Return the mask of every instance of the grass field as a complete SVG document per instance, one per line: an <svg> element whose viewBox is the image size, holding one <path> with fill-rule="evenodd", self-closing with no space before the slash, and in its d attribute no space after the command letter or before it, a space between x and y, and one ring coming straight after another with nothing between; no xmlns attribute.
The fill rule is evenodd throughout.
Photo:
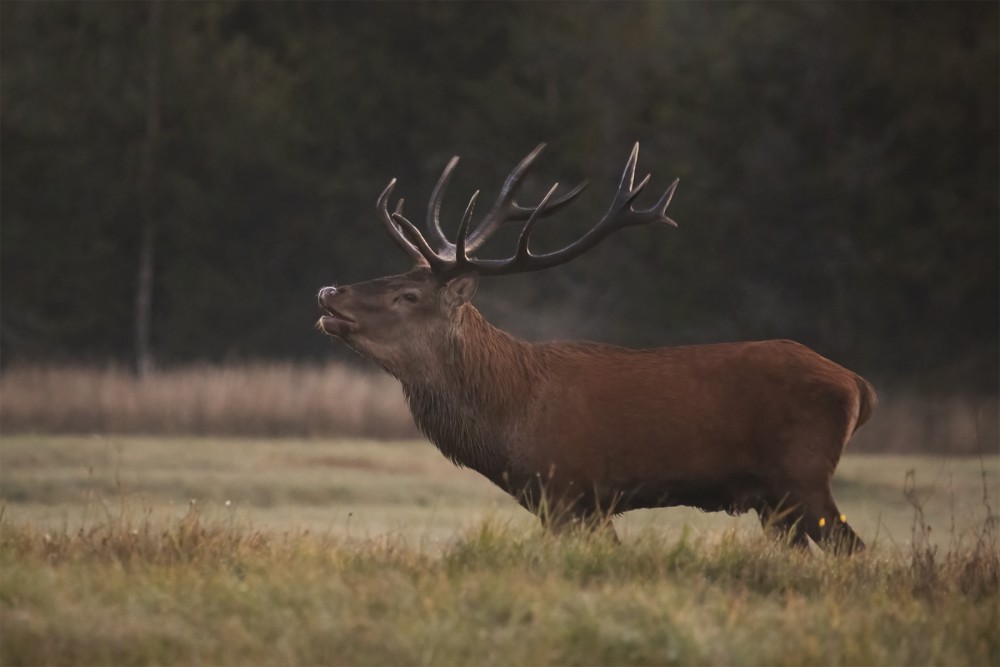
<svg viewBox="0 0 1000 667"><path fill-rule="evenodd" d="M21 664L443 664L997 664L1000 659L1000 552L990 507L999 501L1000 461L899 456L848 456L841 465L835 488L842 509L873 549L856 559L794 552L764 540L756 520L678 509L630 513L617 519L622 546L584 536L544 537L530 516L474 473L454 468L427 442L403 442L24 435L0 438L0 665Z"/></svg>

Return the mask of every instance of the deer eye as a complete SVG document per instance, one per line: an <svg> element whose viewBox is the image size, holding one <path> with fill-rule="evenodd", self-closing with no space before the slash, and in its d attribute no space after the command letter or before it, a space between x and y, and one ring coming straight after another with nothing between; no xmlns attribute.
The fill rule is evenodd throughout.
<svg viewBox="0 0 1000 667"><path fill-rule="evenodd" d="M419 299L419 295L415 292L411 292L407 291L409 292L404 292L397 296L395 300L398 302L401 299L411 303L416 303Z"/></svg>

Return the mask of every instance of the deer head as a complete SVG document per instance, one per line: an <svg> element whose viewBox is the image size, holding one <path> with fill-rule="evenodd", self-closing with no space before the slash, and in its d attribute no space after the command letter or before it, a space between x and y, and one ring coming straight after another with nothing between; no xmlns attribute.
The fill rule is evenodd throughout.
<svg viewBox="0 0 1000 667"><path fill-rule="evenodd" d="M428 368L426 352L442 343L461 320L463 309L475 293L479 276L495 276L541 270L563 264L587 251L610 234L625 227L660 222L676 226L666 213L679 180L675 180L652 207L637 211L632 205L651 179L648 174L636 185L634 181L639 145L635 143L609 209L590 230L574 242L552 253L536 254L530 251L530 238L538 220L556 213L575 199L586 186L586 182L557 198L558 183L554 184L535 207L523 207L514 200L524 176L545 146L540 144L518 164L508 176L495 203L476 225L472 225L479 192L472 195L464 212L454 243L447 239L438 220L442 198L459 157L453 157L444 170L432 194L427 211L427 237L403 215L403 198L391 213L388 206L397 182L393 178L377 200L377 210L387 234L414 260L414 267L407 273L341 287L323 287L318 294L319 305L325 312L317 324L324 333L340 338L399 377ZM514 252L508 259L484 259L473 255L501 225L513 222L524 223Z"/></svg>

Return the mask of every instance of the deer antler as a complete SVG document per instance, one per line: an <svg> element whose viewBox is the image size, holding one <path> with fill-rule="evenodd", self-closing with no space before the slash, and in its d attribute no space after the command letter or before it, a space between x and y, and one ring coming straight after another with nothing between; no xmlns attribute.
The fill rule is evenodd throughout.
<svg viewBox="0 0 1000 667"><path fill-rule="evenodd" d="M675 179L657 203L649 209L634 210L633 203L651 179L649 173L635 186L634 181L639 146L636 142L628 160L617 191L610 207L598 223L576 241L557 251L538 255L532 253L529 248L531 234L537 221L563 208L580 194L587 184L583 183L565 195L553 200L558 184L554 184L536 207L522 207L514 201L514 196L526 172L545 146L541 144L525 157L508 176L495 204L470 233L469 229L479 191L474 194L467 205L455 243L449 242L441 229L439 215L443 192L458 161L458 157L453 157L444 170L435 188L428 206L428 231L438 247L435 251L418 229L402 215L403 199L399 201L393 214L388 212L388 202L396 182L392 180L379 198L377 206L384 224L391 237L420 264L429 266L434 273L448 277L472 270L482 275L501 275L541 270L565 263L588 250L615 231L625 227L660 222L677 226L665 213L680 179ZM501 225L508 222L525 222L514 255L507 259L480 259L468 255L480 247Z"/></svg>

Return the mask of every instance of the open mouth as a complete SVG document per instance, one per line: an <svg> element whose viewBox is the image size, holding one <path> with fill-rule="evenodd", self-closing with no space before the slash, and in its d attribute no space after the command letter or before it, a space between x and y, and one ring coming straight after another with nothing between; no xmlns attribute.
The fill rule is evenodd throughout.
<svg viewBox="0 0 1000 667"><path fill-rule="evenodd" d="M327 314L320 319L328 319L350 323L356 323L355 319L333 308L327 307L323 307Z"/></svg>
<svg viewBox="0 0 1000 667"><path fill-rule="evenodd" d="M326 314L321 316L317 324L320 329L326 333L333 336L342 336L349 332L356 323L355 319L333 308L328 307L324 307Z"/></svg>

